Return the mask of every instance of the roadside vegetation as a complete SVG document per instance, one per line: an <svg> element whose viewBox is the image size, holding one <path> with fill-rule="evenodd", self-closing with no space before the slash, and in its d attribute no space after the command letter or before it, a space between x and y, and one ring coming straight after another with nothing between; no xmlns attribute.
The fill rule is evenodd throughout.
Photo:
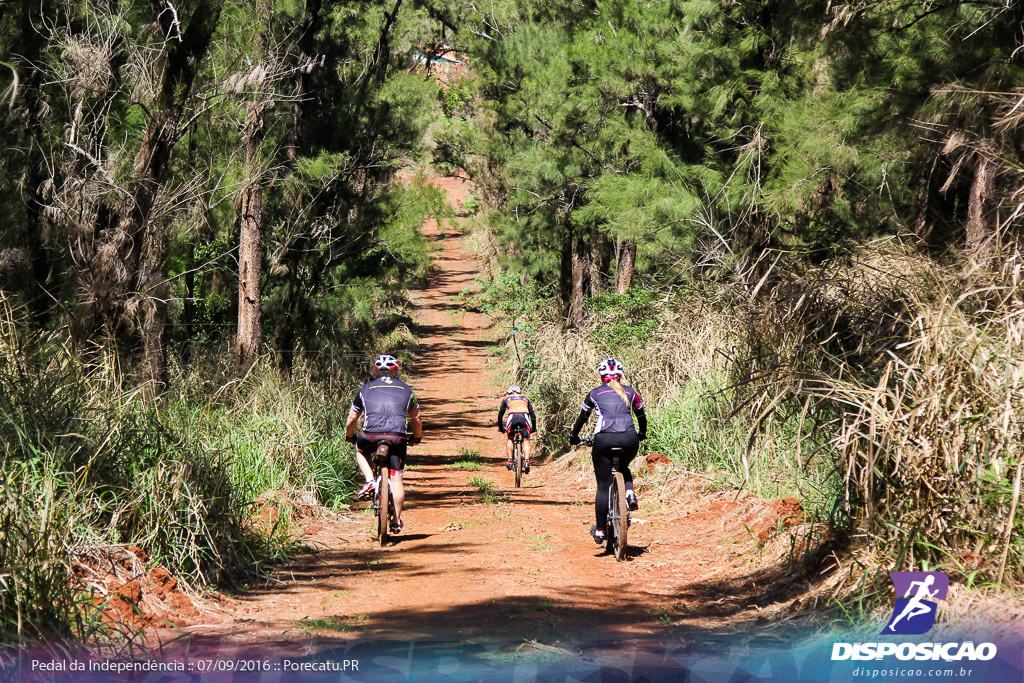
<svg viewBox="0 0 1024 683"><path fill-rule="evenodd" d="M111 597L85 587L89 558L135 551L152 567L164 567L191 594L259 579L263 568L294 553L299 543L287 507L292 499L343 511L354 491L355 466L339 425L374 353L405 355L415 340L405 292L425 275L431 249L418 230L426 215L451 215L441 193L417 177L397 174L424 157L427 125L444 116L437 83L407 69L416 45L435 42L437 29L416 11L320 2L237 1L146 3L98 0L84 3L0 4L0 203L0 482L0 651L54 638L124 645L134 637L104 615Z"/></svg>
<svg viewBox="0 0 1024 683"><path fill-rule="evenodd" d="M650 436L641 451L665 453L676 465L764 495L797 496L816 521L829 523L831 548L847 554L841 594L868 605L888 595L888 571L941 567L962 583L1019 586L1024 579L1024 511L1020 495L1024 455L1024 302L1021 298L1022 150L1019 3L984 7L966 2L780 5L766 2L682 2L647 4L611 1L592 8L566 4L497 3L487 17L471 15L477 118L451 133L442 150L470 173L479 194L480 242L493 272L487 291L473 303L503 317L511 381L523 384L539 405L542 447L559 456L583 394L597 382L594 369L601 357L618 356L650 407Z"/></svg>

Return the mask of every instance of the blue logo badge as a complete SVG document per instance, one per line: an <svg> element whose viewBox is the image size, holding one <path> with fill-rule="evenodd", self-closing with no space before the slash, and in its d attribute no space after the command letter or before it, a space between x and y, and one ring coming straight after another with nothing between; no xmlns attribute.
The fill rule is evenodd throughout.
<svg viewBox="0 0 1024 683"><path fill-rule="evenodd" d="M931 572L896 572L889 574L895 589L896 599L892 617L882 632L882 635L894 634L909 635L925 634L933 626L937 610L937 600L945 600L948 590L949 580L945 572L933 571Z"/></svg>

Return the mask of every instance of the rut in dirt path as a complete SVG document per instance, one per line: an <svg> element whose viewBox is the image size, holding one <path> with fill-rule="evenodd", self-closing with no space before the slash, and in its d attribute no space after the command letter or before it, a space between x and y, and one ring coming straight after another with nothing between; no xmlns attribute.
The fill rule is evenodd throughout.
<svg viewBox="0 0 1024 683"><path fill-rule="evenodd" d="M423 233L439 247L425 288L412 294L419 344L408 370L422 407L424 442L411 450L406 475L405 530L390 547L380 548L368 537L372 518L366 509L348 519L324 521L311 538L321 552L303 556L277 574L280 582L243 594L224 613L192 628L193 641L249 647L293 649L299 640L309 649L355 640L450 640L516 647L526 639L563 647L663 647L668 643L692 645L728 636L740 621L756 619L761 608L788 597L798 586L783 581L784 569L758 558L759 533L774 528L785 513L777 504L747 496L706 494L700 479L678 481L678 504L660 509L641 508L630 531L631 557L620 564L593 544L587 531L593 520L593 478L574 469L552 465L535 467L518 490L504 466L504 438L496 429L497 405L504 393L493 348L492 320L485 315L460 310L459 293L473 289L480 270L458 225L425 223ZM463 206L468 185L457 179L435 179L457 208ZM456 469L451 466L469 455L481 459L479 471Z"/></svg>

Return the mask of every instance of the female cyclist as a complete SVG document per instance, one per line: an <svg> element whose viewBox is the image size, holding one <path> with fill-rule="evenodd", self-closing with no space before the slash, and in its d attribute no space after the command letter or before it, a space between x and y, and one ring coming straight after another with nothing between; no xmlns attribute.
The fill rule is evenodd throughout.
<svg viewBox="0 0 1024 683"><path fill-rule="evenodd" d="M593 411L597 414L592 456L597 483L595 506L596 525L591 527L591 535L596 543L601 544L605 539L604 531L608 512L608 493L612 480L612 469L611 448L620 448L619 463L627 491L626 498L630 510L636 510L639 504L633 489L633 478L628 466L637 453L640 441L646 438L647 421L641 397L633 388L620 383L624 370L623 366L617 359L609 358L600 363L598 369L603 384L589 392L583 403L581 411L573 427L568 441L572 446L580 443L579 432ZM634 426L631 413L635 413L639 424L639 434Z"/></svg>

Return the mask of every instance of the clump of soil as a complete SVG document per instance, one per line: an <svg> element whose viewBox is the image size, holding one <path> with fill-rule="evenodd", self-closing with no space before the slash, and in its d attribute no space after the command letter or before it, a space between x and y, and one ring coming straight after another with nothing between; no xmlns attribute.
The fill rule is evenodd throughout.
<svg viewBox="0 0 1024 683"><path fill-rule="evenodd" d="M760 507L744 518L744 523L760 543L764 543L774 534L782 531L800 522L804 521L805 517L802 506L796 498L769 500L767 505Z"/></svg>
<svg viewBox="0 0 1024 683"><path fill-rule="evenodd" d="M646 456L646 463L647 467L652 468L662 466L671 466L672 462L667 455L660 453L651 453Z"/></svg>
<svg viewBox="0 0 1024 683"><path fill-rule="evenodd" d="M200 614L196 604L177 579L162 566L145 567L149 556L144 550L131 546L96 546L79 556L74 568L76 580L81 590L88 595L91 603L98 611L100 620L105 624L138 628L162 621L177 625L183 625Z"/></svg>

